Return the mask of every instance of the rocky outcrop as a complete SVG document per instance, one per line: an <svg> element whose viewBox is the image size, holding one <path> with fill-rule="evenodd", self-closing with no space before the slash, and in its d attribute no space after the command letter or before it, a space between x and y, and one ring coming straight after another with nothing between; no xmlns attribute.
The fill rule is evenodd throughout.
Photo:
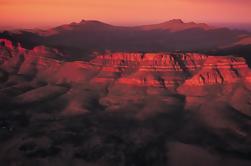
<svg viewBox="0 0 251 166"><path fill-rule="evenodd" d="M122 84L126 84L144 86L167 87L176 87L180 85L184 82L188 86L198 86L233 83L241 79L250 80L249 74L250 70L244 58L229 56L209 56L201 54L190 53L184 54L153 53L112 53L114 54L109 54L97 56L94 60L91 61L91 64L100 66L102 72L95 78L105 80L109 74L110 77L117 75L118 82Z"/></svg>
<svg viewBox="0 0 251 166"><path fill-rule="evenodd" d="M67 100L69 105L63 109L67 112L87 112L90 108L95 110L104 109L111 111L131 109L135 111L144 110L143 112L151 114L156 112L164 112L178 110L182 110L184 105L186 110L200 110L201 105L205 105L209 101L213 101L216 103L226 103L226 109L230 107L237 110L241 113L250 116L250 102L251 72L244 58L229 56L210 56L202 54L192 53L107 53L98 55L92 60L88 62L84 61L63 61L64 55L56 50L42 46L36 47L31 50L24 49L20 46L13 46L11 42L2 40L7 44L2 42L0 50L0 93L4 94L3 101L8 100L4 95L7 95L10 99L14 97L13 104L26 104L47 101L61 96L60 100ZM145 103L150 104L144 107ZM160 110L155 109L161 106ZM155 110L148 109L154 107Z"/></svg>
<svg viewBox="0 0 251 166"><path fill-rule="evenodd" d="M11 41L10 41L6 39L0 39L0 47L1 49L5 47L11 49L15 48L14 47Z"/></svg>
<svg viewBox="0 0 251 166"><path fill-rule="evenodd" d="M180 84L187 78L192 74L196 72L202 65L207 57L206 55L187 53L189 54L179 54L157 53L112 53L98 56L90 62L92 65L101 66L101 73L97 76L96 80L104 80L107 75L115 75L120 76L117 78L119 83L126 84L144 86L152 86L163 87L176 86Z"/></svg>
<svg viewBox="0 0 251 166"><path fill-rule="evenodd" d="M229 56L225 57L218 56L218 57L209 56L206 60L199 72L192 76L192 78L185 81L184 85L191 86L216 85L214 84L225 84L237 82L239 79L249 80L250 76L249 71L250 73L250 70L244 58L236 57Z"/></svg>
<svg viewBox="0 0 251 166"><path fill-rule="evenodd" d="M11 42L6 40L5 43L8 43L2 45L2 48L0 48L0 60L1 64L0 68L5 71L11 75L16 75L23 76L26 78L39 80L43 82L60 83L64 83L79 82L85 80L86 76L92 73L92 66L88 63L83 61L65 62L58 60L63 58L63 54L54 49L46 48L48 47L40 46L36 47L31 50L27 50L22 48L21 46L15 47L11 44Z"/></svg>
<svg viewBox="0 0 251 166"><path fill-rule="evenodd" d="M94 83L105 84L115 83L127 85L168 88L176 89L177 87L184 86L190 87L191 86L217 85L234 83L240 80L250 82L250 70L244 58L229 56L211 56L194 53L120 53L107 53L99 55L89 62L80 61L68 62L62 61L64 55L55 49L51 49L43 46L36 47L31 50L23 49L20 45L14 46L9 40L1 39L0 57L1 65L1 69L11 74L15 74L27 76L31 78L35 78L52 82L81 82L85 81Z"/></svg>

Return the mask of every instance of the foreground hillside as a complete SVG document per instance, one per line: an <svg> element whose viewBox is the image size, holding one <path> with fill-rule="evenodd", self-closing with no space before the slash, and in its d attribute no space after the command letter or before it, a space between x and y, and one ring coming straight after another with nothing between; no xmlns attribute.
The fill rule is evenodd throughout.
<svg viewBox="0 0 251 166"><path fill-rule="evenodd" d="M0 162L4 165L93 165L124 165L128 166L139 165L159 166L163 165L180 166L204 165L208 166L221 165L250 165L251 143L251 104L251 71L244 58L236 56L213 56L195 53L131 53L123 52L99 54L89 61L66 61L65 56L56 49L39 46L32 49L25 49L19 44L15 46L10 40L0 39L0 128Z"/></svg>

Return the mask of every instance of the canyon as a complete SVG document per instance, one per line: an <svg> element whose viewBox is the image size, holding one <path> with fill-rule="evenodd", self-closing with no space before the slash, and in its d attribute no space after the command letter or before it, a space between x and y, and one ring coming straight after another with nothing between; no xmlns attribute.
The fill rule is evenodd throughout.
<svg viewBox="0 0 251 166"><path fill-rule="evenodd" d="M65 81L65 83L78 82L79 79L104 84L112 81L121 84L125 84L166 88L173 87L175 89L183 84L192 86L196 86L224 84L229 84L241 81L250 82L250 70L244 58L233 56L215 56L196 53L135 53L117 52L113 53L109 52L95 56L91 61L63 61L64 55L56 49L52 49L41 46L34 47L31 51L21 47L21 45L15 46L8 40L4 39L0 39L1 47L1 69L2 69L9 73L17 75L29 76L38 79L43 79L50 83L50 78L53 84ZM49 76L50 73L54 73L53 76ZM86 77L89 76L87 80Z"/></svg>
<svg viewBox="0 0 251 166"><path fill-rule="evenodd" d="M70 91L81 86L86 87L94 86L99 88L99 97L97 102L108 108L119 107L119 105L126 105L132 102L142 102L145 96L151 95L159 97L162 101L173 102L179 105L180 96L190 97L190 95L203 97L212 95L217 96L221 93L223 93L221 97L233 93L241 87L250 91L251 76L251 72L244 58L233 56L213 56L196 53L145 53L107 52L103 54L95 55L93 59L89 61L67 61L63 60L64 54L55 49L49 48L42 46L38 46L30 50L25 49L19 44L15 47L10 40L0 39L1 47L1 80L3 80L1 92L6 96L14 97L14 101L20 100L26 103L48 99L54 92L68 97ZM239 110L250 116L249 105L247 103L247 108ZM14 96L7 94L14 88L18 95ZM50 92L46 92L47 87ZM209 93L207 89L212 89ZM241 91L239 95L244 95ZM35 99L37 94L39 99ZM79 102L74 104L81 105ZM249 101L249 96L247 92L248 99ZM36 90L41 88L43 90ZM178 97L173 96L178 95Z"/></svg>
<svg viewBox="0 0 251 166"><path fill-rule="evenodd" d="M38 166L50 163L57 165L76 165L81 163L103 165L156 165L179 165L179 154L183 154L196 159L184 165L193 165L193 163L206 161L215 165L227 164L232 165L240 164L245 166L250 164L251 140L250 122L251 112L251 71L245 58L233 55L223 56L189 52L118 52L106 51L89 55L90 60L70 59L63 53L59 49L42 45L28 49L23 47L22 43L18 43L2 38L0 42L0 138L1 142L0 159L1 163L8 165L15 163L32 165L39 162Z"/></svg>

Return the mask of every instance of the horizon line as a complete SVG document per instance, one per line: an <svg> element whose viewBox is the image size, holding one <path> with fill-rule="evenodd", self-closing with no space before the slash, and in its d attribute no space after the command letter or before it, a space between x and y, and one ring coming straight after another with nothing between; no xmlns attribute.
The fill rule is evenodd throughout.
<svg viewBox="0 0 251 166"><path fill-rule="evenodd" d="M64 25L66 25L74 23L78 24L82 22L83 21L95 21L111 25L112 26L132 27L150 25L159 24L172 21L175 20L179 20L183 22L184 23L191 23L202 24L206 24L210 26L221 26L217 28L226 28L235 29L235 28L239 29L243 28L243 30L247 30L247 29L251 30L251 23L249 22L211 22L191 21L184 21L184 19L175 18L173 19L166 20L153 22L147 21L146 23L146 21L139 23L132 23L134 22L129 23L123 22L125 23L119 22L115 22L102 20L96 19L79 19L79 21L75 21L62 23L57 23L54 25L37 25L39 26L32 25L34 26L24 25L19 27L12 25L5 25L1 26L0 24L0 30L9 30L32 29L38 29L45 30L53 28Z"/></svg>

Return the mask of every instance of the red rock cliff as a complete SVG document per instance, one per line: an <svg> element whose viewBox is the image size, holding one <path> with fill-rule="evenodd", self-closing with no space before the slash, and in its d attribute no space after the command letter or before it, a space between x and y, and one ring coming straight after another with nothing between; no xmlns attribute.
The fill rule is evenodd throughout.
<svg viewBox="0 0 251 166"><path fill-rule="evenodd" d="M181 85L190 86L199 86L234 83L240 80L244 80L250 83L250 70L247 65L245 59L231 56L210 56L194 53L188 53L184 54L180 53L112 53L100 55L89 62L78 61L72 62L65 62L60 60L64 55L54 49L50 49L43 46L36 47L32 50L23 49L19 44L16 48L10 41L1 38L0 55L0 64L1 69L13 74L25 75L31 77L35 77L41 79L59 82L63 80L70 82L89 81L93 83L115 83L142 86L149 86L167 88L175 88Z"/></svg>

